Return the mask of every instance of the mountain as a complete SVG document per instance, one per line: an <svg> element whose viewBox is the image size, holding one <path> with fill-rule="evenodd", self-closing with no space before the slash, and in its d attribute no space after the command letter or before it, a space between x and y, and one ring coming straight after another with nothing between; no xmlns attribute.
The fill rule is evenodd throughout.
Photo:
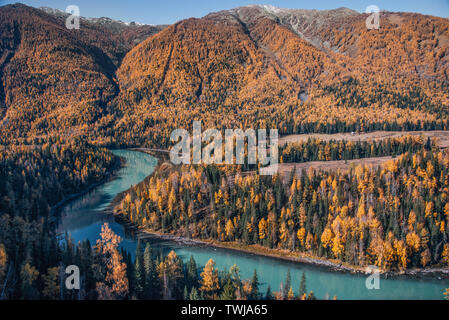
<svg viewBox="0 0 449 320"><path fill-rule="evenodd" d="M53 132L63 133L69 135L100 121L108 114L106 106L118 92L115 74L116 69L127 52L142 37L146 37L160 30L156 27L148 26L123 26L118 30L107 26L82 20L80 30L68 30L65 26L65 15L56 11L50 14L42 10L36 9L19 4L5 6L0 8L0 74L1 80L0 93L1 103L0 112L2 135L18 137L46 135Z"/></svg>
<svg viewBox="0 0 449 320"><path fill-rule="evenodd" d="M81 16L80 15L80 19L91 23L100 25L119 31L127 27L133 27L144 26L145 24L133 22L125 22L118 20L114 20L107 17L93 18L89 18ZM65 19L71 15L63 11L58 9L47 7L39 7L39 9L47 13L56 17L64 18Z"/></svg>
<svg viewBox="0 0 449 320"><path fill-rule="evenodd" d="M365 23L368 16L345 8L324 11L287 9L255 5L212 13L200 19L190 18L167 27L139 26L105 18L93 19L82 18L80 30L67 30L64 23L65 13L47 9L35 9L21 5L0 7L1 34L0 68L4 101L2 127L3 135L30 137L52 133L85 134L99 143L126 145L147 145L168 146L171 131L175 128L188 128L194 119L201 119L205 126L220 128L249 127L279 128L281 133L324 132L378 130L446 129L449 109L448 81L449 45L449 20L412 13L381 12L380 30L367 30Z"/></svg>
<svg viewBox="0 0 449 320"><path fill-rule="evenodd" d="M147 38L157 33L168 26L166 25L150 25L134 22L125 22L104 17L96 18L89 18L80 16L80 21L106 30L125 41L125 43L121 43L129 50L133 46L141 42ZM39 9L57 18L65 20L70 15L62 10L46 7L40 7Z"/></svg>
<svg viewBox="0 0 449 320"><path fill-rule="evenodd" d="M333 10L321 10L285 9L267 5L251 5L249 6L236 8L228 11L237 17L246 24L250 24L261 18L269 18L290 29L303 39L321 48L328 48L328 44L323 43L323 39L318 35L320 31L327 32L335 26L340 26L346 23L350 19L359 17L361 15L356 11L345 8L341 8ZM213 15L219 15L222 13L212 14Z"/></svg>
<svg viewBox="0 0 449 320"><path fill-rule="evenodd" d="M210 14L201 19L188 19L171 26L132 49L127 55L117 72L121 95L116 99L121 118L132 119L132 129L121 121L116 130L131 140L137 136L144 136L166 144L171 129L178 127L186 127L192 119L201 119L209 126L220 128L239 126L255 127L271 125L280 129L281 133L295 133L309 131L340 131L386 129L412 129L445 126L438 120L446 119L449 105L448 86L448 69L449 49L447 40L449 20L410 13L381 13L381 30L367 30L365 22L368 16L344 8L326 11L281 9L263 6L249 6ZM305 105L300 98L305 96L309 97Z"/></svg>

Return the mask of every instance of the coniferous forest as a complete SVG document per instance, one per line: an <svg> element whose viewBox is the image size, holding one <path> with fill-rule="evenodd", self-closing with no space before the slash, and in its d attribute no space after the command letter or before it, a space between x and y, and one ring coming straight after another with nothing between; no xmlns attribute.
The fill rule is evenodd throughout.
<svg viewBox="0 0 449 320"><path fill-rule="evenodd" d="M151 230L202 239L214 239L224 242L241 242L247 245L255 244L273 249L285 249L320 257L333 258L357 266L376 265L386 270L402 270L413 267L425 267L434 264L449 264L449 246L446 242L448 234L449 205L447 201L449 155L444 152L422 150L414 154L408 152L376 169L361 166L342 172L314 171L302 172L299 177L292 175L285 184L279 176L265 177L255 174L243 177L238 174L231 180L217 167L177 169L166 177L150 179L129 191L119 207L120 212L132 222Z"/></svg>
<svg viewBox="0 0 449 320"><path fill-rule="evenodd" d="M256 269L249 279L242 278L238 263L226 270L212 259L200 266L193 256L186 261L173 250L165 253L144 240L136 239L137 249L131 253L121 245L123 239L105 222L95 243L86 240L75 243L70 234L57 231L61 208L87 191L114 179L118 171L128 167L126 161L112 150L138 148L139 152L162 152L155 172L114 199L109 209L117 221L146 234L176 237L214 246L275 257L326 262L358 272L371 265L388 275L437 272L447 279L449 264L449 111L449 19L417 13L381 11L381 27L370 31L366 26L367 14L344 8L329 10L293 10L254 5L211 13L201 18L190 18L168 25L126 23L106 18L81 18L79 30L66 28L67 13L49 8L35 8L20 3L0 6L0 300L317 300L304 272L299 283L293 283L289 270L278 287L264 287L266 279L260 279ZM191 131L193 121L201 121L203 129L277 129L281 138L292 138L279 146L279 172L271 177L258 174L259 165L174 165L165 160L174 143L170 138L175 128ZM80 290L64 290L65 267L73 265L80 267ZM377 138L379 132L394 132L395 137ZM356 140L359 133L373 133L370 139ZM310 138L294 141L294 135L310 134ZM313 136L317 133L331 135L329 140ZM323 162L325 168L317 169L312 162ZM350 132L352 140L339 137Z"/></svg>

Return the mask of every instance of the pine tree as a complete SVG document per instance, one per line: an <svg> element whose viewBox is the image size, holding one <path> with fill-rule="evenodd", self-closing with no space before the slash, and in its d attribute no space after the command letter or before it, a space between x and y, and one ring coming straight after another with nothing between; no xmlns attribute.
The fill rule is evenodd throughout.
<svg viewBox="0 0 449 320"><path fill-rule="evenodd" d="M270 285L268 285L267 290L265 296L265 300L273 300L274 296L273 298L273 295Z"/></svg>
<svg viewBox="0 0 449 320"><path fill-rule="evenodd" d="M198 301L196 300L201 300L201 298L198 293L198 289L197 291L196 287L192 287L192 289L189 295L189 300Z"/></svg>
<svg viewBox="0 0 449 320"><path fill-rule="evenodd" d="M56 300L60 297L60 293L59 268L57 267L53 268L49 268L47 274L43 276L44 284L44 288L42 292L45 298L52 300Z"/></svg>
<svg viewBox="0 0 449 320"><path fill-rule="evenodd" d="M197 265L195 260L193 256L191 256L189 262L187 263L186 282L189 288L196 287L198 286L198 274Z"/></svg>
<svg viewBox="0 0 449 320"><path fill-rule="evenodd" d="M184 286L183 297L184 300L189 300L189 296L187 286Z"/></svg>
<svg viewBox="0 0 449 320"><path fill-rule="evenodd" d="M105 269L104 282L97 282L96 289L100 300L105 300L122 299L126 297L129 289L128 284L128 279L126 276L126 265L122 260L122 256L117 248L122 239L109 228L109 224L105 223L102 227L102 231L100 235L100 239L98 239L96 248L103 271Z"/></svg>
<svg viewBox="0 0 449 320"><path fill-rule="evenodd" d="M223 291L220 297L221 300L236 300L235 289L230 278L229 278L227 282L225 284L223 288Z"/></svg>
<svg viewBox="0 0 449 320"><path fill-rule="evenodd" d="M306 287L306 276L305 272L303 272L301 278L299 289L299 295L300 297L304 295L304 293L305 295L307 290Z"/></svg>
<svg viewBox="0 0 449 320"><path fill-rule="evenodd" d="M285 299L287 299L289 290L290 290L291 286L291 276L290 269L288 269L285 282L285 286L283 288L283 292L282 292L284 300Z"/></svg>
<svg viewBox="0 0 449 320"><path fill-rule="evenodd" d="M23 299L38 299L38 292L37 285L36 281L39 275L39 273L35 267L30 265L29 263L25 263L22 267L20 272L21 284L21 290Z"/></svg>
<svg viewBox="0 0 449 320"><path fill-rule="evenodd" d="M136 256L134 270L134 289L136 294L138 298L143 298L145 285L145 274L144 255L142 251L141 245L141 241L139 240L137 244L136 251Z"/></svg>
<svg viewBox="0 0 449 320"><path fill-rule="evenodd" d="M291 286L288 292L287 299L290 300L294 300L295 296L294 295L293 289Z"/></svg>
<svg viewBox="0 0 449 320"><path fill-rule="evenodd" d="M259 284L257 272L255 269L254 272L251 282L251 298L254 300L258 300L259 298Z"/></svg>
<svg viewBox="0 0 449 320"><path fill-rule="evenodd" d="M144 294L147 299L155 300L160 298L160 284L154 260L152 258L152 251L148 242L144 252L144 258L145 280L145 287Z"/></svg>

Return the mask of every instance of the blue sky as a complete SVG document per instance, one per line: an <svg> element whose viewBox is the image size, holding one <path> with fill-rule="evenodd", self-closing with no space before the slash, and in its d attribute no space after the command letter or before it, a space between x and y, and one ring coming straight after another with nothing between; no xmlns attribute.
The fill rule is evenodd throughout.
<svg viewBox="0 0 449 320"><path fill-rule="evenodd" d="M0 0L0 5L19 2L35 7L46 6L63 10L69 5L78 5L82 16L91 17L108 17L124 21L133 21L150 24L170 24L189 17L201 17L211 12L227 9L250 4L270 4L284 8L323 9L332 9L340 7L347 7L359 11L364 11L368 5L377 5L381 10L396 11L417 12L449 18L449 0L372 0L364 1L352 0L342 1L320 0L311 1L307 0L224 0L219 1L211 0L122 0L39 0Z"/></svg>

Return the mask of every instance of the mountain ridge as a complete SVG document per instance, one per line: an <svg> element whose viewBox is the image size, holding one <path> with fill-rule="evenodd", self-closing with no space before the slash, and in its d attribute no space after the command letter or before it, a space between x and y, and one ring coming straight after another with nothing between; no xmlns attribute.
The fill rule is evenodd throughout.
<svg viewBox="0 0 449 320"><path fill-rule="evenodd" d="M82 20L80 30L67 30L62 18L22 5L0 7L2 42L0 46L0 68L4 101L2 127L8 136L29 137L54 133L85 134L98 143L148 144L167 145L172 128L186 127L194 119L202 119L205 125L218 128L235 127L278 127L283 134L311 131L348 131L381 129L442 128L448 112L449 20L417 14L381 12L381 30L367 30L365 25L366 15L344 8L326 11L283 9L255 6L242 7L211 13L201 18L186 19L151 33L135 33L141 26L128 27L120 23L125 32ZM54 34L55 42L50 42L48 34ZM63 65L73 65L64 71Z"/></svg>

